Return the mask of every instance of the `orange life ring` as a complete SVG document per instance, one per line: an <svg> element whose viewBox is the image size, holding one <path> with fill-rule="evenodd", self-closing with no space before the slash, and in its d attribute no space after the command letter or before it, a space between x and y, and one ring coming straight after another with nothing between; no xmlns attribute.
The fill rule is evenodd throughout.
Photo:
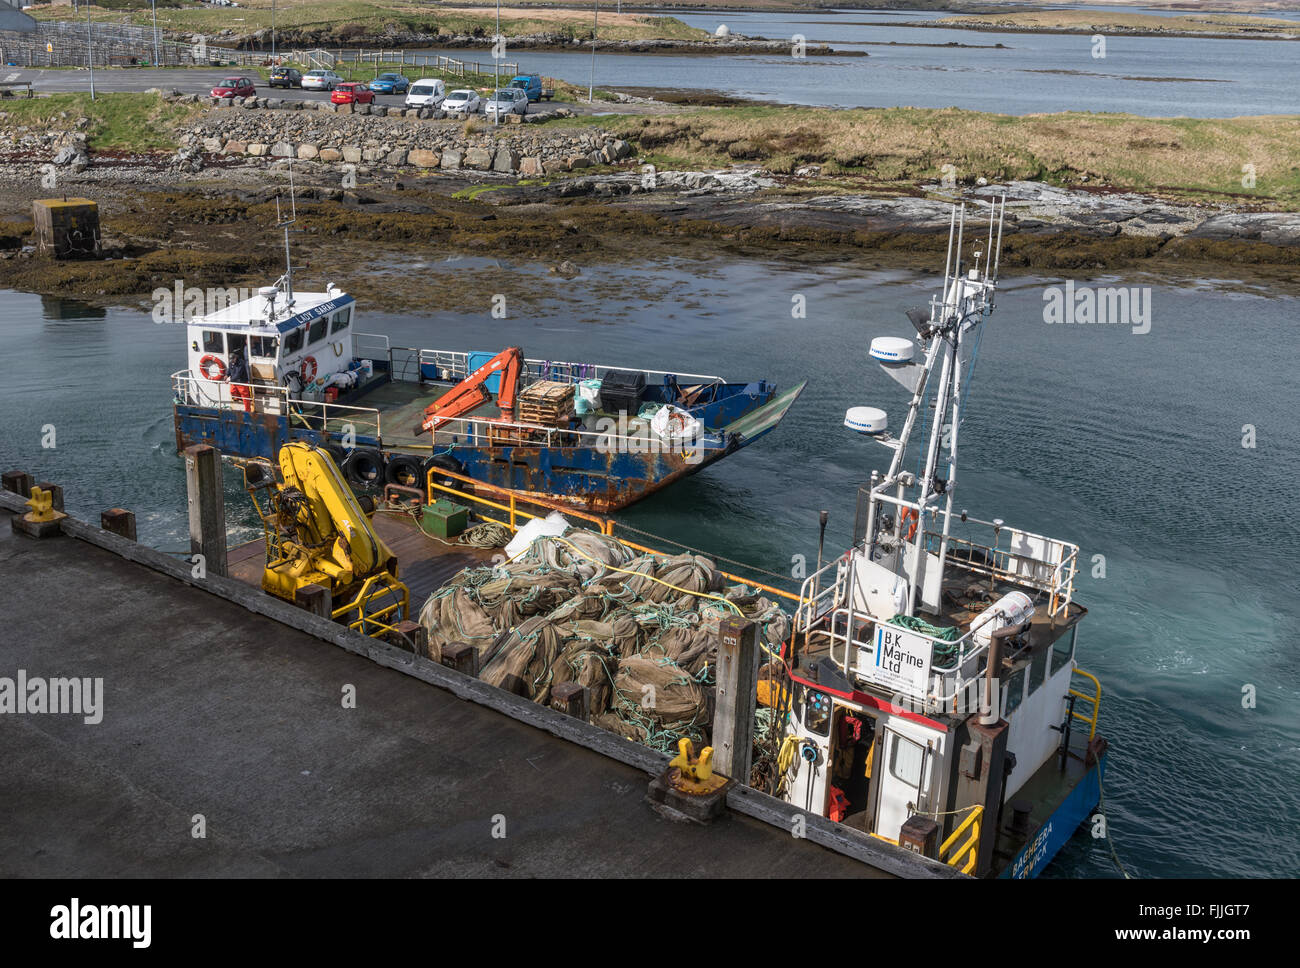
<svg viewBox="0 0 1300 968"><path fill-rule="evenodd" d="M904 540L909 542L913 540L916 534L918 524L919 516L915 509L908 508L902 513L900 527L906 526L908 521L911 520L911 525L905 536Z"/></svg>
<svg viewBox="0 0 1300 968"><path fill-rule="evenodd" d="M301 378L304 384L308 384L314 381L317 373L317 364L314 356L305 356L301 362L300 369Z"/></svg>
<svg viewBox="0 0 1300 968"><path fill-rule="evenodd" d="M218 356L211 354L207 354L200 359L199 366L200 374L205 378L212 381L217 382L224 380L226 373L226 366L223 360ZM216 365L216 373L214 376L209 370L212 365Z"/></svg>

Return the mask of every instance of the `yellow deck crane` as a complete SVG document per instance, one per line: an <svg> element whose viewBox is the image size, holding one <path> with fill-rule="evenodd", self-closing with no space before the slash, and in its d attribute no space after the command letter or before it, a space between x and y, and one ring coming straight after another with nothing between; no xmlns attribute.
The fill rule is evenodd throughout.
<svg viewBox="0 0 1300 968"><path fill-rule="evenodd" d="M332 618L371 636L392 632L394 624L409 614L409 590L397 577L397 559L377 535L366 513L373 513L373 502L367 510L353 493L328 451L302 442L291 442L280 448L278 476L266 464L251 462L244 467L245 485L263 524L266 543L266 564L261 585L266 592L293 603L299 590L313 584L330 589ZM257 495L263 490L268 496L265 510Z"/></svg>

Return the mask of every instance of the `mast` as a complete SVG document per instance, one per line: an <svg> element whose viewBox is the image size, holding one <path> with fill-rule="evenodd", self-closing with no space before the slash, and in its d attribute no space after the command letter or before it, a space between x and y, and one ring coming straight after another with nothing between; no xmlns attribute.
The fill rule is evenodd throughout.
<svg viewBox="0 0 1300 968"><path fill-rule="evenodd" d="M965 203L953 205L941 298L931 298L928 323L920 311L908 312L925 357L920 365L874 356L903 383L914 381L906 419L896 440L883 433L869 434L894 449L888 472L882 476L873 474L862 552L871 560L887 558L895 574L908 581L905 614L914 614L924 577L927 515L942 517L937 559L940 576L945 564L957 478L959 428L964 416L962 401L974 359L962 360L965 338L992 312L997 282L1005 197L991 203L985 248L975 251L973 268L966 270L963 256ZM926 407L933 407L933 418L917 476L903 470L918 418ZM879 534L880 504L896 506L891 532ZM904 516L914 512L916 532L909 542ZM946 481L937 476L941 461L946 464ZM937 364L939 369L937 382L931 379Z"/></svg>

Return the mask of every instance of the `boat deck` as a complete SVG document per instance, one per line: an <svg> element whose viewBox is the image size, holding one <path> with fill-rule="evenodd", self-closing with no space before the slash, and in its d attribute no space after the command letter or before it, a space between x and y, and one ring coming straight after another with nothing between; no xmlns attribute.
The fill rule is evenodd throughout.
<svg viewBox="0 0 1300 968"><path fill-rule="evenodd" d="M398 576L408 587L413 618L432 593L465 568L489 563L496 549L482 549L446 543L421 531L412 518L403 512L379 509L372 518L375 531L398 559ZM229 577L260 589L265 561L263 538L231 548L227 557Z"/></svg>
<svg viewBox="0 0 1300 968"><path fill-rule="evenodd" d="M940 614L921 616L933 625L956 627L963 636L969 630L971 622L991 603L1012 591L1022 591L1036 599L1036 610L1030 621L1030 628L1025 638L1026 646L1019 651L1003 657L1007 664L1051 646L1082 619L1087 610L1076 603L1071 603L1067 609L1053 619L1038 599L1042 594L1009 581L993 581L991 589L988 578L978 580L969 573L961 571L943 581ZM800 642L801 651L809 663L828 656L840 667L844 667L844 644L842 639L833 642L827 630L828 620L824 619L810 631L806 650ZM855 618L854 638L860 641L870 641L872 621L864 617ZM969 594L977 584L982 591L979 595ZM842 636L843 628L837 628L836 633Z"/></svg>

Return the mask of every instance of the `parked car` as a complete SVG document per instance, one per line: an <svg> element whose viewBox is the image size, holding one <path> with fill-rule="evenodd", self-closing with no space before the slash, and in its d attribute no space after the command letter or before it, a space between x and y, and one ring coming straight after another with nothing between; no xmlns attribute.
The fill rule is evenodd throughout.
<svg viewBox="0 0 1300 968"><path fill-rule="evenodd" d="M496 119L500 116L512 114L526 115L529 102L527 94L520 88L508 87L497 89L484 105L483 110L486 116Z"/></svg>
<svg viewBox="0 0 1300 968"><path fill-rule="evenodd" d="M282 66L272 68L269 74L268 87L300 88L303 86L303 74L295 68Z"/></svg>
<svg viewBox="0 0 1300 968"><path fill-rule="evenodd" d="M318 69L310 71L302 77L301 87L306 90L318 90L333 91L338 84L344 83L344 79L340 75L330 70Z"/></svg>
<svg viewBox="0 0 1300 968"><path fill-rule="evenodd" d="M330 99L332 103L339 104L355 103L360 104L370 104L375 102L375 94L362 83L356 82L344 82L337 85L332 92Z"/></svg>
<svg viewBox="0 0 1300 968"><path fill-rule="evenodd" d="M404 103L406 107L421 107L440 108L444 103L446 96L445 84L442 80L425 78L415 81L409 88Z"/></svg>
<svg viewBox="0 0 1300 968"><path fill-rule="evenodd" d="M377 94L405 94L410 86L409 80L401 74L391 73L386 73L378 76L369 84L369 90Z"/></svg>
<svg viewBox="0 0 1300 968"><path fill-rule="evenodd" d="M537 102L544 99L549 101L553 95L553 90L544 88L542 84L542 78L538 75L532 74L530 75L516 75L510 82L509 87L525 90L530 102Z"/></svg>
<svg viewBox="0 0 1300 968"><path fill-rule="evenodd" d="M254 83L249 77L226 77L211 88L211 96L223 98L244 97L253 96L256 92Z"/></svg>
<svg viewBox="0 0 1300 968"><path fill-rule="evenodd" d="M449 112L477 113L481 108L482 103L476 91L468 89L457 89L448 93L442 103L442 109Z"/></svg>

